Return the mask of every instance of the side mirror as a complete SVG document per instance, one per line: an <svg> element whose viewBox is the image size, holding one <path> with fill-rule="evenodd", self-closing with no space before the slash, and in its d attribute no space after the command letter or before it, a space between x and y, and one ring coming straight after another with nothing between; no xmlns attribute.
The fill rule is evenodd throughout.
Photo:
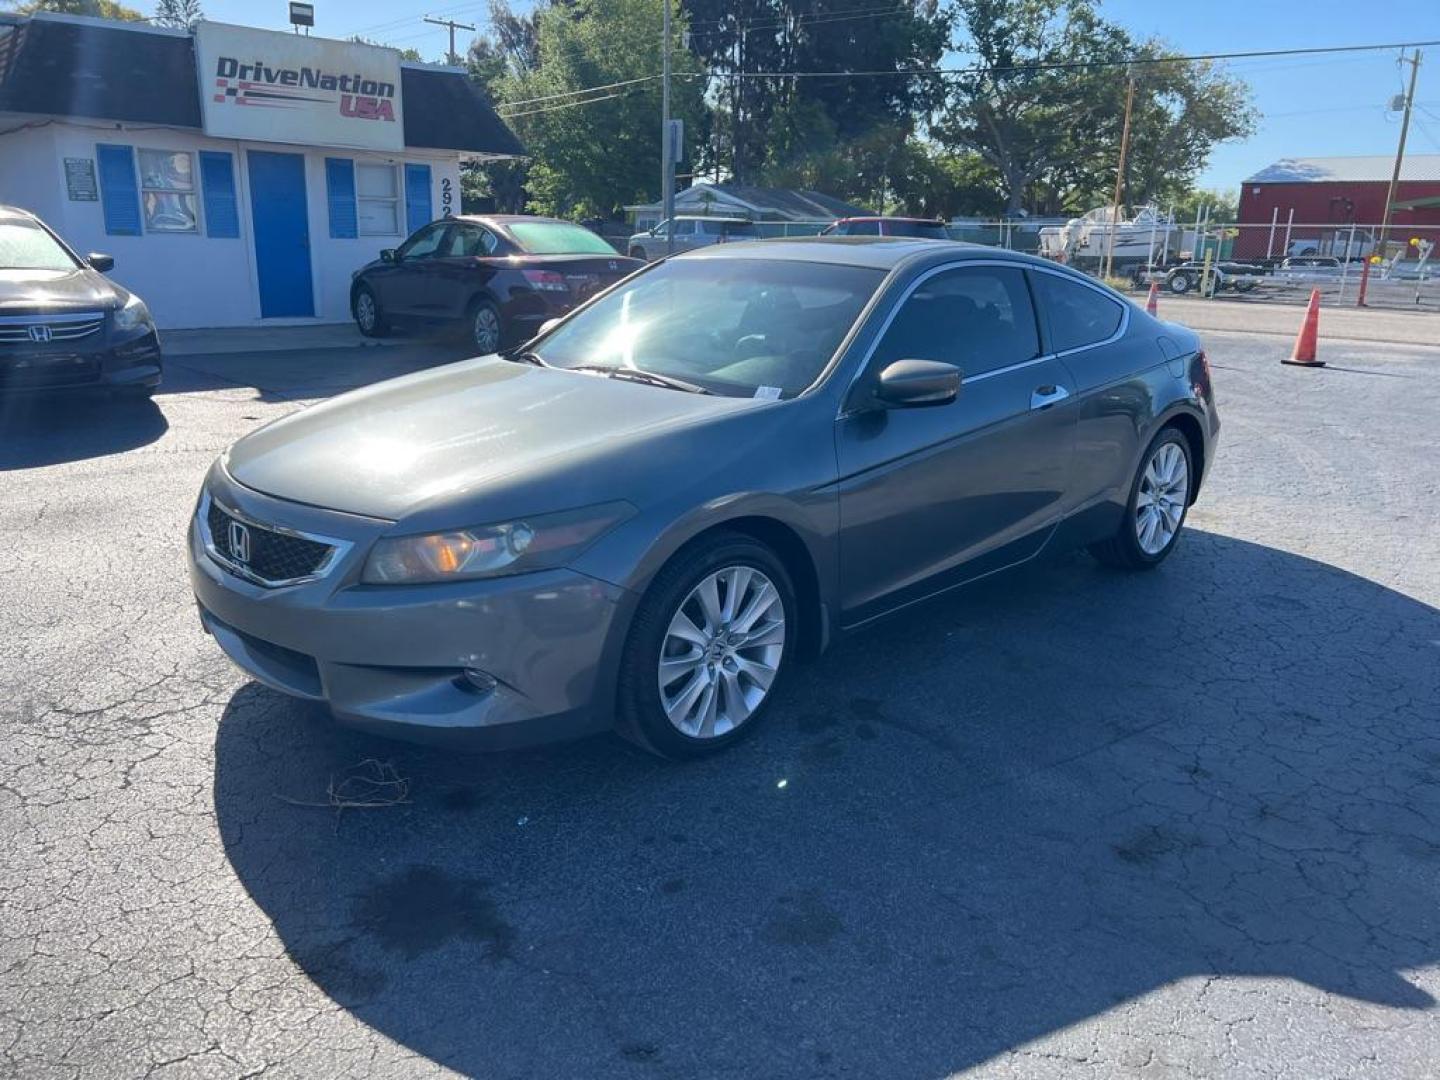
<svg viewBox="0 0 1440 1080"><path fill-rule="evenodd" d="M387 263L396 263L399 261L396 249L391 248L387 249L382 249L379 254L381 261Z"/></svg>
<svg viewBox="0 0 1440 1080"><path fill-rule="evenodd" d="M875 390L875 397L885 405L899 408L932 406L948 404L957 398L962 379L962 370L950 364L920 359L902 359L888 365L880 374Z"/></svg>
<svg viewBox="0 0 1440 1080"><path fill-rule="evenodd" d="M114 259L112 255L91 252L86 257L86 262L92 268L103 273L112 270L114 266Z"/></svg>

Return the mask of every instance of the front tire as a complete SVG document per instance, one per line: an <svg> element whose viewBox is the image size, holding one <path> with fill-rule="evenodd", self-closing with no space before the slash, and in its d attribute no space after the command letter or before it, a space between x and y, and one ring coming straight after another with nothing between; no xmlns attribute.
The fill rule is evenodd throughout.
<svg viewBox="0 0 1440 1080"><path fill-rule="evenodd" d="M377 338L387 336L390 331L390 324L384 315L377 298L369 286L363 285L357 289L352 305L352 313L358 328L364 336Z"/></svg>
<svg viewBox="0 0 1440 1080"><path fill-rule="evenodd" d="M637 246L638 247L632 247L629 252L629 257L643 261L648 260L644 249Z"/></svg>
<svg viewBox="0 0 1440 1080"><path fill-rule="evenodd" d="M794 653L800 628L794 587L784 565L771 549L743 534L721 532L681 552L657 574L637 609L621 664L617 713L620 733L650 752L672 759L693 758L720 751L751 732L771 701Z"/></svg>
<svg viewBox="0 0 1440 1080"><path fill-rule="evenodd" d="M1115 535L1089 548L1091 554L1104 564L1130 570L1143 570L1155 568L1174 550L1184 523L1194 482L1193 462L1188 441L1178 429L1167 426L1156 436L1141 459L1141 465L1131 487L1125 513Z"/></svg>
<svg viewBox="0 0 1440 1080"><path fill-rule="evenodd" d="M1175 273L1167 280L1167 286L1172 294L1181 295L1189 292L1193 285L1190 275L1186 273Z"/></svg>

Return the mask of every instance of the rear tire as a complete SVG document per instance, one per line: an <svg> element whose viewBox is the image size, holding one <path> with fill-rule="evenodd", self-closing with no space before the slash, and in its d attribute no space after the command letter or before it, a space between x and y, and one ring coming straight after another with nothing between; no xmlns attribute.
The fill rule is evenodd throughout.
<svg viewBox="0 0 1440 1080"><path fill-rule="evenodd" d="M479 351L478 355L485 355L499 351L502 346L503 326L499 311L495 304L487 298L479 297L472 301L467 310L466 322L468 342Z"/></svg>
<svg viewBox="0 0 1440 1080"><path fill-rule="evenodd" d="M1109 538L1089 547L1090 553L1101 563L1126 570L1148 570L1158 566L1173 550L1182 532L1195 479L1189 441L1176 427L1166 427L1159 432L1146 450L1131 486L1125 512L1115 533Z"/></svg>
<svg viewBox="0 0 1440 1080"><path fill-rule="evenodd" d="M384 337L389 334L391 327L380 306L378 299L368 285L361 285L356 291L352 304L352 314L359 330L364 336L376 338Z"/></svg>
<svg viewBox="0 0 1440 1080"><path fill-rule="evenodd" d="M619 674L617 716L619 733L644 749L670 759L695 758L724 750L754 729L785 676L799 640L800 619L793 585L784 565L771 549L742 533L717 533L680 552L657 574L642 599L631 626Z"/></svg>
<svg viewBox="0 0 1440 1080"><path fill-rule="evenodd" d="M1193 285L1190 275L1182 272L1171 275L1165 284L1171 293L1178 295L1182 295L1190 291Z"/></svg>

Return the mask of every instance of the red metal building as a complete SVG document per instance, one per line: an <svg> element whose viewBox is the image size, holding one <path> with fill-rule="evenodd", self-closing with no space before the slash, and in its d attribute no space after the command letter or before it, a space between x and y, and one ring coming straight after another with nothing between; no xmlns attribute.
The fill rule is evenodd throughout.
<svg viewBox="0 0 1440 1080"><path fill-rule="evenodd" d="M1395 160L1389 156L1284 158L1244 181L1240 193L1238 219L1241 229L1234 246L1234 256L1244 258L1310 253L1339 255L1350 236L1350 225L1356 225L1354 245L1371 244L1382 220L1386 195ZM1408 155L1404 162L1391 221L1390 239L1403 241L1413 234L1440 242L1440 155ZM1288 224L1290 239L1288 250L1284 241ZM1274 238L1269 233L1273 221L1276 226Z"/></svg>

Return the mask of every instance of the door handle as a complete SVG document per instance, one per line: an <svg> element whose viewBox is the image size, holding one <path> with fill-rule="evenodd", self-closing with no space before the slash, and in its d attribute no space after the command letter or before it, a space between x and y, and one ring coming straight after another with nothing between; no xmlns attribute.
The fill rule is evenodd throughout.
<svg viewBox="0 0 1440 1080"><path fill-rule="evenodd" d="M1036 388L1032 393L1030 407L1032 411L1047 408L1067 399L1071 394L1065 387L1055 384L1047 384Z"/></svg>

